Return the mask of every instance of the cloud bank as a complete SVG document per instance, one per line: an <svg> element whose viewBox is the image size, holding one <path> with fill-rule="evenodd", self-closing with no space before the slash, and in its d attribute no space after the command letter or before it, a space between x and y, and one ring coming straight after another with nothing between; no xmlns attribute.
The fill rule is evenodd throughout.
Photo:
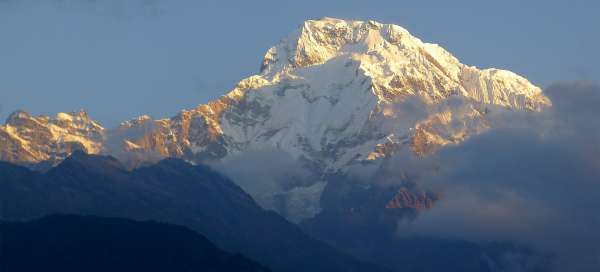
<svg viewBox="0 0 600 272"><path fill-rule="evenodd" d="M600 86L594 84L578 82L553 85L544 91L553 100L553 106L542 113L504 113L493 116L494 128L461 144L444 149L435 155L411 165L412 169L430 169L418 176L419 185L443 192L445 197L431 210L410 223L403 222L399 224L398 233L402 235L411 234L457 238L479 241L506 240L524 244L556 255L556 271L596 271L600 266L600 214L597 210L600 205Z"/></svg>

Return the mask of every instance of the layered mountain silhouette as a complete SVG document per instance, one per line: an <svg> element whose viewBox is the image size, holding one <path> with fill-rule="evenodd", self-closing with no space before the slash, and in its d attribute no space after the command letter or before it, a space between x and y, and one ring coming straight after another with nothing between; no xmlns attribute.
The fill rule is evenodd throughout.
<svg viewBox="0 0 600 272"><path fill-rule="evenodd" d="M235 271L246 272L266 272L271 270L240 255L228 253L218 248L203 236L184 227L148 221L142 222L124 219L69 215L52 215L37 220L25 222L0 222L0 270L4 272L53 271L73 272L86 271L182 271L227 272Z"/></svg>
<svg viewBox="0 0 600 272"><path fill-rule="evenodd" d="M203 235L220 247L229 252L238 252L263 264L274 271L384 271L374 265L363 262L303 233L300 228L273 212L262 210L252 198L231 181L206 166L194 166L177 159L166 159L156 164L130 171L114 158L76 152L57 166L44 173L33 172L27 168L0 161L0 197L2 201L1 218L5 220L26 220L57 213L93 215L111 217L122 217L140 220L154 220L186 226Z"/></svg>
<svg viewBox="0 0 600 272"><path fill-rule="evenodd" d="M27 220L57 213L77 214L161 221L185 226L205 236L219 247L229 252L241 253L275 271L440 271L491 271L516 265L534 267L529 271L543 271L548 263L544 256L528 249L509 244L497 243L483 244L430 237L400 237L395 231L397 220L412 218L425 211L438 196L430 192L420 192L416 188L404 187L396 188L373 186L369 187L357 186L341 177L330 181L322 199L323 211L313 218L302 222L300 226L294 225L272 211L265 211L234 183L206 166L189 164L178 159L167 159L155 164L130 171L115 158L76 152L60 164L44 173L36 172L24 167L0 161L0 182L1 218L5 220ZM72 220L93 225L95 217L75 218L65 217L66 221ZM52 219L44 219L31 225L53 223ZM98 224L106 226L101 220L96 220Z"/></svg>

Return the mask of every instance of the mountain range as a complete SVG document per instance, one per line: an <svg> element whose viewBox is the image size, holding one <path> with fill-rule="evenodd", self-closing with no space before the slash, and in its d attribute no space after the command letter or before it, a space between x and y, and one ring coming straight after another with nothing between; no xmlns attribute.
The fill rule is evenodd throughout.
<svg viewBox="0 0 600 272"><path fill-rule="evenodd" d="M398 220L411 220L434 207L443 194L415 183L412 177L389 170L388 160L403 156L428 157L447 145L455 145L492 127L497 113L542 111L553 104L541 89L515 73L497 69L482 69L464 64L439 45L422 41L400 26L370 21L358 21L324 18L307 21L266 52L258 74L241 80L235 87L216 100L183 110L171 117L158 119L145 115L125 121L115 128L106 128L83 111L34 116L24 111L13 112L0 128L0 193L3 201L1 220L25 220L56 213L86 214L166 222L185 226L205 236L219 247L230 252L238 252L276 271L438 271L494 271L502 268L506 255L533 256L536 252L509 244L481 244L458 240L423 237L416 239L400 239L395 231ZM374 166L376 173L359 182L353 181L352 172ZM288 159L293 162L291 166L277 163ZM237 167L247 168L240 172L232 171Z"/></svg>
<svg viewBox="0 0 600 272"><path fill-rule="evenodd" d="M275 149L286 153L315 175L311 182L282 190L250 193L265 208L276 209L271 199L278 194L321 194L324 185L323 175L347 171L353 165L368 163L408 149L418 155L430 154L442 146L457 143L490 127L489 116L501 110L538 111L552 104L541 90L522 77L508 71L495 69L482 70L463 64L439 45L423 42L401 27L372 21L353 21L325 18L307 21L266 52L259 74L242 80L230 91L218 99L178 113L173 117L155 120L145 115L124 122L115 128L105 128L82 111L59 114L55 117L31 115L23 111L14 112L0 128L0 159L26 165L54 165L76 150L83 150L88 153L112 155L132 167L158 161L163 158L174 157L195 163L221 161L252 150ZM315 214L301 215L297 212L279 211L292 214L291 219L297 221ZM292 204L306 210L317 204Z"/></svg>
<svg viewBox="0 0 600 272"><path fill-rule="evenodd" d="M449 271L495 271L510 264L523 264L542 271L546 263L543 254L511 244L482 244L465 241L432 237L402 238L395 235L395 221L409 215L413 216L427 206L427 196L412 198L403 189L396 192L380 188L364 189L351 186L341 178L331 182L343 184L334 187L337 191L326 193L323 213L298 225L293 224L274 212L262 209L253 199L230 180L206 166L189 164L179 159L166 159L152 165L130 170L117 160L109 156L90 155L77 151L44 174L10 163L0 162L0 219L20 235L23 240L29 232L32 236L30 245L44 247L57 245L48 243L47 236L55 233L61 239L85 239L86 235L76 236L77 231L119 230L119 225L104 220L68 218L34 220L42 217L63 214L125 218L144 221L149 220L184 226L204 236L218 247L228 252L242 254L274 271L436 271L443 268ZM44 251L40 250L41 257L28 255L24 252L14 253L18 260L29 259L31 265L43 265ZM29 223L10 225L15 221L35 220ZM37 226L49 226L47 230L34 232ZM1 235L12 235L10 231L2 231ZM529 265L530 259L541 260ZM3 246L14 245L3 240ZM90 227L78 228L78 223ZM30 233L27 226L34 229Z"/></svg>
<svg viewBox="0 0 600 272"><path fill-rule="evenodd" d="M275 147L290 153L295 158L305 160L323 172L335 171L356 162L377 158L405 145L422 154L434 147L459 141L486 126L485 115L494 106L518 110L538 110L551 104L539 88L512 72L494 69L481 70L463 64L440 46L423 42L399 26L374 22L352 21L325 18L308 21L267 51L259 74L244 79L232 90L220 98L190 110L183 110L172 118L153 120L146 115L124 122L116 128L106 129L83 112L60 113L55 117L42 116L34 117L22 111L12 113L0 130L3 141L0 150L1 160L23 163L61 159L75 149L82 149L91 154L103 153L131 159L149 160L153 158L178 157L195 162L211 159L219 159L250 149ZM416 103L417 98L421 109L409 109L407 103ZM456 99L464 100L464 105L456 105Z"/></svg>
<svg viewBox="0 0 600 272"><path fill-rule="evenodd" d="M109 156L91 155L78 151L45 173L39 173L10 163L0 162L0 181L1 219L11 221L30 220L53 214L76 214L126 218L138 220L151 220L186 226L203 235L224 250L242 254L276 271L386 271L381 268L361 261L303 233L299 227L289 222L274 212L264 210L246 193L230 180L206 166L189 164L179 159L166 159L150 166L129 170L117 160Z"/></svg>

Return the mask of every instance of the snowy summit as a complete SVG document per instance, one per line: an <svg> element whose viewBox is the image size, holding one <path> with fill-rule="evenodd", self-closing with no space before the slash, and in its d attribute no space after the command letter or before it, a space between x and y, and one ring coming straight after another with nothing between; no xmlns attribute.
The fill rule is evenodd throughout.
<svg viewBox="0 0 600 272"><path fill-rule="evenodd" d="M194 162L222 160L248 150L275 149L287 153L313 171L322 174L343 171L353 164L376 160L404 149L425 156L448 144L457 143L472 135L489 128L488 116L497 110L540 111L552 104L540 89L524 78L509 71L494 69L481 70L464 64L437 44L423 42L399 26L371 21L352 21L329 18L305 21L300 27L267 51L258 74L241 80L236 87L218 99L181 112L171 118L154 120L147 116L124 122L117 128L105 130L84 113L59 114L56 118L30 116L24 112L16 112L0 129L0 159L25 164L60 160L76 149L82 149L89 153L111 154L134 165L167 157L178 157Z"/></svg>
<svg viewBox="0 0 600 272"><path fill-rule="evenodd" d="M232 90L220 98L191 110L184 110L172 118L157 120L144 116L124 123L116 129L106 130L85 115L60 113L54 120L44 116L32 117L24 112L15 113L0 130L0 159L24 163L38 162L64 156L66 143L79 143L88 153L107 153L133 160L155 159L171 156L196 161L220 159L248 149L273 148L281 149L296 158L321 166L320 171L336 171L354 162L374 159L405 146L424 154L446 144L456 142L487 127L485 115L486 109L497 107L519 110L538 111L551 104L542 91L524 78L506 70L490 69L482 70L463 64L448 52L436 44L422 42L400 26L369 21L350 21L331 18L305 21L300 27L267 51L259 74L244 79Z"/></svg>

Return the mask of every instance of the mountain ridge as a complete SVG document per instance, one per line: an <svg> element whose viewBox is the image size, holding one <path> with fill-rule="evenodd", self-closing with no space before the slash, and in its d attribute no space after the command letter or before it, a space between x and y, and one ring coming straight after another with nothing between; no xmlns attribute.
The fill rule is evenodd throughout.
<svg viewBox="0 0 600 272"><path fill-rule="evenodd" d="M480 70L462 63L439 45L423 42L399 26L371 21L352 21L325 17L319 20L309 20L268 50L264 57L259 74L243 79L231 90L219 98L192 109L179 111L174 117L156 120L144 115L125 122L113 129L104 129L84 113L58 114L56 118L34 117L24 114L21 123L9 122L0 128L0 159L25 164L34 164L43 161L58 162L76 150L84 150L89 153L113 155L133 167L171 157L180 158L193 163L225 161L247 151L269 149L279 150L288 154L317 176L313 183L298 187L300 191L313 191L326 175L344 171L356 165L367 164L406 150L424 157L447 145L456 144L491 127L490 116L503 111L540 111L552 104L542 91L524 78L509 71L494 69ZM264 192L253 197L266 208L273 208L268 199L281 192Z"/></svg>
<svg viewBox="0 0 600 272"><path fill-rule="evenodd" d="M463 65L452 55L436 44L424 43L402 27L370 21L347 21L326 17L320 20L310 20L266 52L260 74L243 79L234 89L216 100L203 104L192 110L183 110L173 118L153 120L148 116L142 116L122 123L119 127L108 132L84 112L59 113L55 119L45 116L33 117L21 110L10 115L5 125L0 127L0 136L6 140L0 151L0 159L16 162L39 162L45 160L59 160L74 149L59 146L80 143L89 154L106 153L129 159L143 156L156 157L183 157L192 161L221 158L246 149L249 141L259 141L251 138L267 134L275 134L286 127L281 124L266 128L251 134L246 131L262 121L260 116L274 112L267 112L272 105L261 103L261 96L248 99L252 90L260 90L282 84L278 94L285 95L285 90L309 88L318 90L303 90L302 95L309 103L324 98L332 104L339 103L340 97L330 92L319 95L327 86L312 86L319 78L300 70L324 65L331 61L337 77L342 65L335 65L336 60L345 67L355 67L355 74L350 76L350 81L363 74L361 83L376 97L375 105L368 105L362 115L383 115L384 119L394 114L387 106L397 103L399 97L418 96L428 103L454 95L462 96L483 104L498 105L519 110L538 110L551 104L539 89L523 78L509 71L494 69L478 70L474 67ZM32 122L30 130L40 130L53 135L37 140L19 129L25 121ZM394 134L387 133L368 146L372 151L361 159L375 158L381 155L375 149L386 145L385 138ZM438 145L448 144L448 140L422 128L419 135ZM300 147L301 150L285 150L297 157L303 156L313 161L317 160ZM345 158L343 163L325 162L334 165L335 170L352 161L357 152L353 152ZM89 134L75 129L87 122ZM308 145L317 146L308 148L319 149L317 140L308 139ZM333 129L343 129L343 124L333 122L329 127ZM287 144L292 140L284 138L278 144ZM53 144L39 147L42 140ZM302 145L302 140L292 141L295 146ZM308 76L310 80L306 83L301 79ZM317 72L328 72L327 68ZM340 86L348 89L354 86Z"/></svg>

